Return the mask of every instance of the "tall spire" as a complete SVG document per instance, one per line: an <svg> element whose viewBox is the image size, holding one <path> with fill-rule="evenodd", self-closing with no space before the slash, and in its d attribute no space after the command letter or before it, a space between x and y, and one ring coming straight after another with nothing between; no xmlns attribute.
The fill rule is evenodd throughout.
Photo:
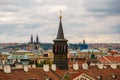
<svg viewBox="0 0 120 80"><path fill-rule="evenodd" d="M62 17L61 12L63 11L60 11L60 16L59 19L60 17L59 29L58 27L57 39L64 39L64 34L62 26Z"/></svg>
<svg viewBox="0 0 120 80"><path fill-rule="evenodd" d="M31 33L31 43L33 43L33 35Z"/></svg>
<svg viewBox="0 0 120 80"><path fill-rule="evenodd" d="M36 39L36 43L39 43L39 38L37 33Z"/></svg>

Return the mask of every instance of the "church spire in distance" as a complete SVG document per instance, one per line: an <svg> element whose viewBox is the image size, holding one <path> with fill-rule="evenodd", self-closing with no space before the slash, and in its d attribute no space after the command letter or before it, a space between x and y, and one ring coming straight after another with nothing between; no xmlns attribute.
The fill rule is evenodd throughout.
<svg viewBox="0 0 120 80"><path fill-rule="evenodd" d="M37 33L36 39L36 43L39 43L39 38Z"/></svg>
<svg viewBox="0 0 120 80"><path fill-rule="evenodd" d="M33 44L33 35L31 33L31 44Z"/></svg>
<svg viewBox="0 0 120 80"><path fill-rule="evenodd" d="M64 34L62 26L62 13L61 15L62 11L60 11L60 18L59 16L60 20L59 26L58 30L57 37L56 39L65 39L64 36Z"/></svg>

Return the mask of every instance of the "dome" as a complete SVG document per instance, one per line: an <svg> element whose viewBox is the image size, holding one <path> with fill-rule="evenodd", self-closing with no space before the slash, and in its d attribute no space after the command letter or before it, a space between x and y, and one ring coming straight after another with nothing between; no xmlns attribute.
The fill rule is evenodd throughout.
<svg viewBox="0 0 120 80"><path fill-rule="evenodd" d="M100 50L94 49L85 49L81 50L81 52L100 52Z"/></svg>

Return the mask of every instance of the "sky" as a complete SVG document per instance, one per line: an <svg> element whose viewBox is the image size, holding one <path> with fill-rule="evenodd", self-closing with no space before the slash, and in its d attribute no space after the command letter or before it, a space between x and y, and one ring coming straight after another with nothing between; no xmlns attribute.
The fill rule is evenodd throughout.
<svg viewBox="0 0 120 80"><path fill-rule="evenodd" d="M77 43L82 42L84 38L85 39L87 43L120 43L120 0L0 0L0 42L3 43L15 43L13 42L24 43L29 42L31 34L33 35L34 39L35 40L37 33L39 37L39 41L41 42L48 43L46 42L52 43L55 38L56 38L59 24L59 15L60 15L59 11L62 10L62 23L64 31L64 34L65 38L69 40L69 43Z"/></svg>

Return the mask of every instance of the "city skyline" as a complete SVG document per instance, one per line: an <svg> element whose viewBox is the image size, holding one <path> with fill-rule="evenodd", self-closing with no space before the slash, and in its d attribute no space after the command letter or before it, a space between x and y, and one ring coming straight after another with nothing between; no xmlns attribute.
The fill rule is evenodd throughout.
<svg viewBox="0 0 120 80"><path fill-rule="evenodd" d="M38 34L40 42L49 42L51 43L56 37L58 29L59 23L59 11L62 10L62 17L63 15L62 21L64 32L65 38L69 40L69 43L77 43L82 42L83 39L85 39L87 43L105 43L103 42L112 43L120 43L120 22L119 24L120 19L119 0L102 0L98 1L94 0L89 0L89 2L86 0L71 0L73 1L65 0L56 1L54 0L24 0L24 2L20 0L12 0L6 1L8 0L0 1L0 42L8 42L6 43L13 42L29 42L31 34L33 34L35 40L37 34Z"/></svg>

